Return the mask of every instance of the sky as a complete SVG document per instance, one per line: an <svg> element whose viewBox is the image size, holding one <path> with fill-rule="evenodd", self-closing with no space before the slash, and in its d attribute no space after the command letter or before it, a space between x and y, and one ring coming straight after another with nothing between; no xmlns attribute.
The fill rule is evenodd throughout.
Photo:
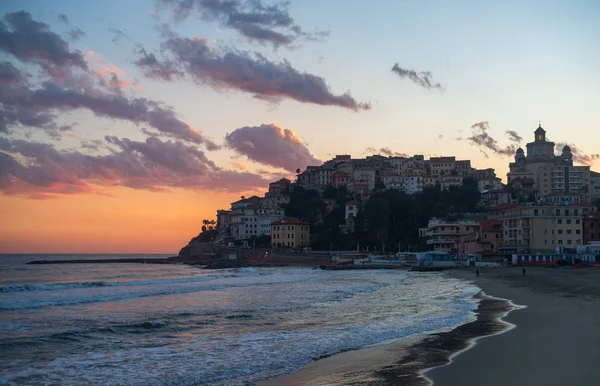
<svg viewBox="0 0 600 386"><path fill-rule="evenodd" d="M201 229L203 219L215 219L215 213L240 197L265 193L268 183L341 154L363 157L374 153L456 157L470 160L475 168L493 168L504 180L515 149L531 141L540 121L551 141L572 146L577 162L600 171L600 2L592 0L488 1L294 0L287 2L260 0L233 0L23 1L3 0L0 9L0 253L175 253Z"/></svg>

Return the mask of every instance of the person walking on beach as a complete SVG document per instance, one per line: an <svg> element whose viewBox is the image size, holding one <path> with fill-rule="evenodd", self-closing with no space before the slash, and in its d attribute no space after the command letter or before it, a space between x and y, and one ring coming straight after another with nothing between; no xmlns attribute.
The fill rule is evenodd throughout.
<svg viewBox="0 0 600 386"><path fill-rule="evenodd" d="M476 276L479 277L479 271L477 268L476 272Z"/></svg>
<svg viewBox="0 0 600 386"><path fill-rule="evenodd" d="M524 267L522 270L523 277L524 276L526 275L526 271Z"/></svg>

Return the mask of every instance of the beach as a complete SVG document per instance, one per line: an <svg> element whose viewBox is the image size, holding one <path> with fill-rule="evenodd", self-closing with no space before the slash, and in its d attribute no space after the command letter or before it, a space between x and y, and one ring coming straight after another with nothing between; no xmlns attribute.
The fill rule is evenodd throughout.
<svg viewBox="0 0 600 386"><path fill-rule="evenodd" d="M430 385L520 385L598 385L598 376L595 366L600 360L600 331L598 324L600 313L600 269L566 269L528 268L525 277L519 267L479 268L480 276L476 278L475 269L454 270L445 274L456 278L471 281L482 289L477 320L448 331L340 354L314 362L294 374L264 382L263 385Z"/></svg>

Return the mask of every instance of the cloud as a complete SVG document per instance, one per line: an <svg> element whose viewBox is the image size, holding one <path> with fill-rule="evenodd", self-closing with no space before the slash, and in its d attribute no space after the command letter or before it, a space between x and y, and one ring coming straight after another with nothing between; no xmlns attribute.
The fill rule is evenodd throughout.
<svg viewBox="0 0 600 386"><path fill-rule="evenodd" d="M250 93L262 99L290 98L300 102L342 107L351 109L355 111L370 109L370 104L357 102L349 93L338 95L333 94L322 77L298 71L287 61L278 64L270 61L260 54L252 55L246 52L236 51L231 51L220 53L210 49L205 39L198 39L180 38L171 36L162 45L162 49L172 54L175 59L170 63L178 63L184 72L200 84L207 84L218 89L234 89ZM156 74L163 74L164 64L157 61L146 54L136 62L145 73ZM173 74L174 69L169 67L167 74ZM158 76L166 80L169 76Z"/></svg>
<svg viewBox="0 0 600 386"><path fill-rule="evenodd" d="M367 147L365 152L369 153L381 155L382 154L389 157L410 157L405 153L403 153L395 152L388 148L387 147L381 148L378 150L375 148L371 147Z"/></svg>
<svg viewBox="0 0 600 386"><path fill-rule="evenodd" d="M25 82L25 75L11 63L7 61L2 61L4 62L0 62L0 85L7 85L21 84Z"/></svg>
<svg viewBox="0 0 600 386"><path fill-rule="evenodd" d="M126 120L136 124L146 124L157 130L163 135L181 139L200 144L205 144L209 150L215 150L220 147L205 137L201 133L178 118L172 108L161 103L144 98L131 98L97 89L90 90L66 88L50 81L37 88L30 88L23 86L13 88L0 93L0 100L2 111L0 123L0 131L7 131L9 127L20 124L26 126L30 126L44 128L52 125L56 113L81 109L85 109L92 112L97 116L109 118ZM118 79L112 78L112 87L119 87Z"/></svg>
<svg viewBox="0 0 600 386"><path fill-rule="evenodd" d="M524 139L516 132L511 130L508 130L505 132L508 136L510 141L514 142L518 144L522 142L521 141Z"/></svg>
<svg viewBox="0 0 600 386"><path fill-rule="evenodd" d="M263 44L271 44L275 47L291 45L299 39L314 40L319 40L327 36L328 32L307 33L298 25L294 21L288 11L289 2L281 2L268 5L264 5L261 0L157 0L158 6L167 6L175 20L181 21L193 15L207 21L217 21L221 26L232 29L248 39Z"/></svg>
<svg viewBox="0 0 600 386"><path fill-rule="evenodd" d="M63 14L59 14L57 17L57 19L58 21L67 25L70 23L68 18L67 15Z"/></svg>
<svg viewBox="0 0 600 386"><path fill-rule="evenodd" d="M246 170L248 167L245 165L241 163L237 162L231 162L231 164L235 169Z"/></svg>
<svg viewBox="0 0 600 386"><path fill-rule="evenodd" d="M64 194L87 193L99 193L103 187L124 186L136 189L155 190L163 190L173 188L218 190L233 192L245 191L260 187L264 188L269 182L262 177L254 173L230 171L217 167L197 148L178 141L162 141L154 136L142 141L136 141L107 135L106 141L112 149L111 154L99 155L90 155L75 151L58 151L50 144L8 139L0 136L0 189L4 194L25 196L35 198L49 198Z"/></svg>
<svg viewBox="0 0 600 386"><path fill-rule="evenodd" d="M472 145L479 147L481 152L487 157L488 157L487 151L491 151L495 154L503 156L512 156L516 151L516 145L509 145L505 147L499 146L497 140L491 137L488 132L489 128L489 123L485 121L474 123L471 127L471 136L466 138Z"/></svg>
<svg viewBox="0 0 600 386"><path fill-rule="evenodd" d="M431 79L432 73L427 71L418 73L413 70L403 69L396 63L390 71L394 72L402 78L408 77L411 81L420 86L424 88L429 90L434 89L438 89L444 92L444 87L440 83L436 83Z"/></svg>
<svg viewBox="0 0 600 386"><path fill-rule="evenodd" d="M253 161L266 165L283 168L288 171L292 172L299 168L303 169L308 165L322 164L322 162L314 157L309 150L296 135L292 130L282 128L273 124L265 124L255 127L244 127L237 129L231 133L226 135L225 140L227 145L238 153L244 155Z"/></svg>
<svg viewBox="0 0 600 386"><path fill-rule="evenodd" d="M600 159L600 154L586 154L574 144L570 144L563 142L555 144L555 150L558 154L562 154L563 149L566 145L570 147L574 162L589 166L593 165L595 161Z"/></svg>
<svg viewBox="0 0 600 386"><path fill-rule="evenodd" d="M77 41L86 36L86 35L80 28L76 28L69 31L68 34L70 41L74 42Z"/></svg>
<svg viewBox="0 0 600 386"><path fill-rule="evenodd" d="M148 53L141 47L138 52L139 58L133 63L142 70L144 76L147 78L158 80L172 81L184 77L184 73L177 69L177 65L173 61L167 60L159 61L153 53Z"/></svg>
<svg viewBox="0 0 600 386"><path fill-rule="evenodd" d="M107 80L103 79L96 85L97 79L88 73L82 73L77 76L72 75L66 79L62 85L48 80L38 87L32 87L27 81L25 75L9 62L0 62L0 81L4 86L0 91L0 132L8 133L14 127L21 126L41 128L54 138L60 134L58 125L54 122L58 114L83 108L101 117L126 120L136 124L146 124L155 129L162 135L206 145L209 150L217 150L219 146L192 127L178 118L172 108L162 103L144 98L127 97L120 94L120 90L127 86L116 74L121 70L112 67L107 74L111 74ZM105 74L101 72L97 72L98 77ZM101 89L98 84L103 85L106 90Z"/></svg>
<svg viewBox="0 0 600 386"><path fill-rule="evenodd" d="M24 11L9 13L4 16L4 22L0 21L0 51L9 53L23 62L39 64L48 74L55 78L62 76L75 68L87 70L87 64L81 52L77 50L71 50L68 42L59 35L51 31L48 24L34 21L29 13Z"/></svg>

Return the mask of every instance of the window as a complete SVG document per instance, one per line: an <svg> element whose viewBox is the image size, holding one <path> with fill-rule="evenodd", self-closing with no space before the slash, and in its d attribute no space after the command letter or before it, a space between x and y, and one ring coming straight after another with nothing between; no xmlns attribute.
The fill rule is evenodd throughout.
<svg viewBox="0 0 600 386"><path fill-rule="evenodd" d="M571 224L571 219L567 219L566 222L567 224Z"/></svg>
<svg viewBox="0 0 600 386"><path fill-rule="evenodd" d="M564 212L565 212L565 216L569 216L569 209L565 209Z"/></svg>
<svg viewBox="0 0 600 386"><path fill-rule="evenodd" d="M558 231L558 234L562 234L563 232L562 228L561 230L560 228Z"/></svg>
<svg viewBox="0 0 600 386"><path fill-rule="evenodd" d="M538 211L539 213L538 209L534 209L534 216L538 216L539 215Z"/></svg>
<svg viewBox="0 0 600 386"><path fill-rule="evenodd" d="M571 234L572 232L569 228L567 231L567 234Z"/></svg>
<svg viewBox="0 0 600 386"><path fill-rule="evenodd" d="M562 219L558 219L557 222L558 224L562 224Z"/></svg>
<svg viewBox="0 0 600 386"><path fill-rule="evenodd" d="M562 240L558 240L558 244L561 245L563 244L563 241Z"/></svg>
<svg viewBox="0 0 600 386"><path fill-rule="evenodd" d="M567 244L570 245L572 244L572 240L567 240Z"/></svg>
<svg viewBox="0 0 600 386"><path fill-rule="evenodd" d="M575 223L577 224L580 224L580 220L578 219L577 218Z"/></svg>

